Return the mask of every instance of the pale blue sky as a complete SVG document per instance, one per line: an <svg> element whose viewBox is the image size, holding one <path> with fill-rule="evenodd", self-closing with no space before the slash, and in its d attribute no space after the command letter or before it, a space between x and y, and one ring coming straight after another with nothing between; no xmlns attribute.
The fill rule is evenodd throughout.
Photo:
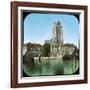
<svg viewBox="0 0 90 90"><path fill-rule="evenodd" d="M54 22L59 21L62 23L63 29L63 35L64 43L72 43L76 45L78 45L78 40L79 36L78 38L79 33L78 35L79 29L79 23L76 17L72 15L62 14L45 14L33 13L28 15L27 15L24 21L24 43L30 42L33 43L38 43L43 44L45 40L48 40L52 38L52 33L53 35L52 31L53 31Z"/></svg>

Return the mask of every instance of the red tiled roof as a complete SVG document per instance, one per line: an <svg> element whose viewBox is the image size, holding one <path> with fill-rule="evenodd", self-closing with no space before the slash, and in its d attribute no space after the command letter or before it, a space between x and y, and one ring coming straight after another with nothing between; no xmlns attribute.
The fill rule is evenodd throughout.
<svg viewBox="0 0 90 90"><path fill-rule="evenodd" d="M38 48L43 47L39 44L32 44L32 47Z"/></svg>
<svg viewBox="0 0 90 90"><path fill-rule="evenodd" d="M67 44L63 44L63 47L75 47L75 45L73 44L65 43Z"/></svg>
<svg viewBox="0 0 90 90"><path fill-rule="evenodd" d="M29 43L28 43L24 44L24 45L30 48L41 48L43 46L40 44L33 43L35 44Z"/></svg>

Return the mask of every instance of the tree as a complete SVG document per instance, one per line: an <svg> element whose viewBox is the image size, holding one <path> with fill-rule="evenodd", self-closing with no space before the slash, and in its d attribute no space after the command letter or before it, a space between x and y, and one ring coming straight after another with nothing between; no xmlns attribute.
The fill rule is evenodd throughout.
<svg viewBox="0 0 90 90"><path fill-rule="evenodd" d="M76 47L73 53L73 55L75 58L76 59L80 60L79 59L79 49Z"/></svg>
<svg viewBox="0 0 90 90"><path fill-rule="evenodd" d="M46 43L43 45L43 54L45 57L50 56L50 44Z"/></svg>

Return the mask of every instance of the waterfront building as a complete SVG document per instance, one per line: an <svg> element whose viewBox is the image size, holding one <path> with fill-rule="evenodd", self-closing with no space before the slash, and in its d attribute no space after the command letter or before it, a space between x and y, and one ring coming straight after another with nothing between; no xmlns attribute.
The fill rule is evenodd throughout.
<svg viewBox="0 0 90 90"><path fill-rule="evenodd" d="M63 35L63 29L62 25L60 21L58 21L54 23L53 31L53 35L52 40L50 44L50 48L51 54L50 52L51 56L57 57L55 56L59 57L63 57L65 55L72 55L76 47L74 44L66 43L65 45Z"/></svg>
<svg viewBox="0 0 90 90"><path fill-rule="evenodd" d="M42 55L42 45L40 44L32 43L28 43L24 45L23 50L24 54L26 51L28 54L33 56L34 57L39 57L37 56Z"/></svg>

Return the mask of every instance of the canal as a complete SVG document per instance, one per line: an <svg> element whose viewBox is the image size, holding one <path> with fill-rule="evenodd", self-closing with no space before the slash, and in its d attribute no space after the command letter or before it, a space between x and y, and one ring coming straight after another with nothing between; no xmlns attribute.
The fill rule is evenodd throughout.
<svg viewBox="0 0 90 90"><path fill-rule="evenodd" d="M63 75L70 75L79 74L79 60L68 60L56 59L48 60L49 59L45 60L37 61L37 60L33 62L27 63L29 64L25 64L23 65L24 71L24 77L25 75L28 76L32 77L37 76L48 76Z"/></svg>

